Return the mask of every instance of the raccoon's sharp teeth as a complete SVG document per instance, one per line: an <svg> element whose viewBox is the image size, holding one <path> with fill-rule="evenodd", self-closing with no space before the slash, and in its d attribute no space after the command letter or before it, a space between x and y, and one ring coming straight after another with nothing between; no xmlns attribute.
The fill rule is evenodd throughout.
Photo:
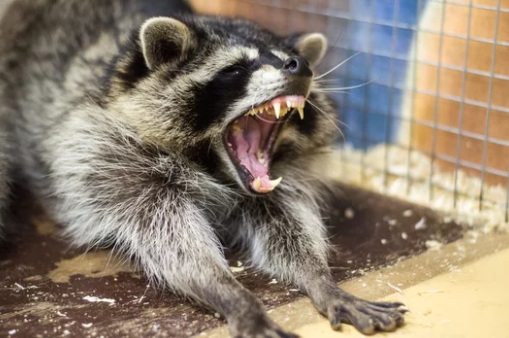
<svg viewBox="0 0 509 338"><path fill-rule="evenodd" d="M304 108L299 106L298 108L297 106L297 109L299 113L299 115L302 121L304 118Z"/></svg>
<svg viewBox="0 0 509 338"><path fill-rule="evenodd" d="M269 192L273 190L281 183L282 179L282 177L279 178L274 180L270 180L269 182L269 186L267 187L262 188L262 181L261 177L256 177L258 178L255 178L252 184L252 187L255 191L260 192Z"/></svg>
<svg viewBox="0 0 509 338"><path fill-rule="evenodd" d="M281 110L281 106L280 103L274 103L273 106L274 112L277 119L281 118L280 117Z"/></svg>
<svg viewBox="0 0 509 338"><path fill-rule="evenodd" d="M265 164L266 162L263 152L259 149L258 149L256 154L258 162L261 164Z"/></svg>
<svg viewBox="0 0 509 338"><path fill-rule="evenodd" d="M259 191L261 186L261 179L262 178L258 177L253 181L252 186L255 191Z"/></svg>
<svg viewBox="0 0 509 338"><path fill-rule="evenodd" d="M237 124L239 123L234 123L232 127L233 132L239 134L237 133L241 133L243 132L242 128Z"/></svg>
<svg viewBox="0 0 509 338"><path fill-rule="evenodd" d="M300 118L304 120L304 107L305 103L300 101L295 101L292 99L288 99L284 101L274 100L277 102L271 103L271 102L255 107L251 108L244 116L254 116L262 114L273 115L278 119L283 117L294 109L298 110Z"/></svg>
<svg viewBox="0 0 509 338"><path fill-rule="evenodd" d="M270 183L270 189L271 191L275 189L281 182L282 181L282 177L277 178L279 179L271 180Z"/></svg>

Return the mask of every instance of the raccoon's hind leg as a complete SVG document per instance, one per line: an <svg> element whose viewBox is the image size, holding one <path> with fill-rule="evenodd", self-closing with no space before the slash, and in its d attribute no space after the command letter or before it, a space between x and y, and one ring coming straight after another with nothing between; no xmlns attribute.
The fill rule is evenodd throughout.
<svg viewBox="0 0 509 338"><path fill-rule="evenodd" d="M283 189L271 193L270 200L265 200L260 207L258 201L247 206L245 210L251 210L251 217L248 222L249 226L244 234L244 242L249 249L251 258L256 266L268 272L275 277L298 286L302 292L306 293L312 300L319 312L328 317L333 328L338 330L342 322L351 324L364 334L372 334L376 331L391 331L402 325L404 321L403 314L408 310L400 303L379 303L366 301L355 297L340 289L332 277L327 262L327 253L328 245L326 239L325 227L321 220L318 207L312 198L305 200L306 191L302 190L300 194L293 194Z"/></svg>

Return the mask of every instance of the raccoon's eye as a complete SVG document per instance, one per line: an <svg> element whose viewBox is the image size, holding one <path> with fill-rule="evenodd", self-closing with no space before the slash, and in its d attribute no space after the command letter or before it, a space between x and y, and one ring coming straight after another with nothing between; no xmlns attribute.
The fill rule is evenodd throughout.
<svg viewBox="0 0 509 338"><path fill-rule="evenodd" d="M243 74L244 74L247 69L244 66L240 65L233 65L223 69L221 72L221 74L231 76L237 76Z"/></svg>

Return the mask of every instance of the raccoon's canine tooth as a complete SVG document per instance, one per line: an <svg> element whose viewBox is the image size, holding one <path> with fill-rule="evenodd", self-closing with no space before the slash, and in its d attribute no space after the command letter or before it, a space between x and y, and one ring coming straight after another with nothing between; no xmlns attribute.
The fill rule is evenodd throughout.
<svg viewBox="0 0 509 338"><path fill-rule="evenodd" d="M287 100L286 103L288 108L291 108L292 106L292 102L289 100Z"/></svg>
<svg viewBox="0 0 509 338"><path fill-rule="evenodd" d="M232 126L232 130L234 134L240 134L238 133L242 134L243 133L243 129L237 124L235 124Z"/></svg>
<svg viewBox="0 0 509 338"><path fill-rule="evenodd" d="M261 179L262 178L258 177L253 181L252 186L255 191L259 191L260 189L261 183Z"/></svg>
<svg viewBox="0 0 509 338"><path fill-rule="evenodd" d="M271 180L270 183L270 189L271 191L277 187L281 182L282 181L282 177L277 178L279 179Z"/></svg>
<svg viewBox="0 0 509 338"><path fill-rule="evenodd" d="M274 112L277 119L281 118L280 117L281 111L281 107L280 103L274 103L273 106Z"/></svg>
<svg viewBox="0 0 509 338"><path fill-rule="evenodd" d="M299 115L302 121L304 118L304 108L299 106L298 108L297 106L297 109L299 113Z"/></svg>
<svg viewBox="0 0 509 338"><path fill-rule="evenodd" d="M263 152L259 149L258 149L256 153L257 159L259 163L264 164L266 163Z"/></svg>

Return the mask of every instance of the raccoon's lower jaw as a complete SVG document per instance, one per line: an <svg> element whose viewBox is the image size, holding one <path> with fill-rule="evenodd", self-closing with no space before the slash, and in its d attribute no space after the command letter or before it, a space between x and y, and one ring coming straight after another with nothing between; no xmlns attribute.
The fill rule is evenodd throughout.
<svg viewBox="0 0 509 338"><path fill-rule="evenodd" d="M301 118L304 119L304 113L305 97L301 96L280 96L253 108L243 115L235 120L228 126L225 137L226 148L229 155L239 174L240 178L247 189L257 193L267 193L275 189L281 181L282 177L272 180L270 176L270 165L273 145L274 145L281 129L288 118L293 111L297 110Z"/></svg>

